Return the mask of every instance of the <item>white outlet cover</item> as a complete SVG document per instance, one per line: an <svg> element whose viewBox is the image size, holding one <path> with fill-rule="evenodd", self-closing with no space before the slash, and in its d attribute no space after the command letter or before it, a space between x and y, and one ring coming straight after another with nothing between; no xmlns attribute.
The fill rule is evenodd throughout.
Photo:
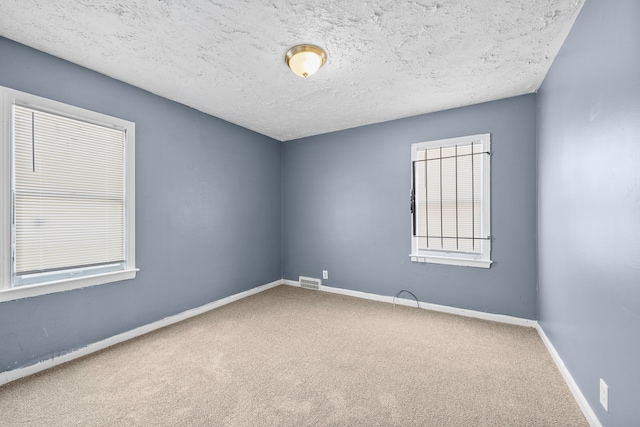
<svg viewBox="0 0 640 427"><path fill-rule="evenodd" d="M600 380L600 403L608 413L608 387L606 383L601 379Z"/></svg>
<svg viewBox="0 0 640 427"><path fill-rule="evenodd" d="M327 270L323 270L322 274L323 278L324 279L328 279L328 272Z"/></svg>

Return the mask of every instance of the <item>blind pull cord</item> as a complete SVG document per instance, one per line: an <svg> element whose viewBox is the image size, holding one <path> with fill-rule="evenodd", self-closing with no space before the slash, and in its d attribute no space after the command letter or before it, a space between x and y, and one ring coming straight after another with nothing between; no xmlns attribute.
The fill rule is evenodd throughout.
<svg viewBox="0 0 640 427"><path fill-rule="evenodd" d="M32 110L31 116L32 115L31 137L32 139L32 171L35 172L35 114Z"/></svg>

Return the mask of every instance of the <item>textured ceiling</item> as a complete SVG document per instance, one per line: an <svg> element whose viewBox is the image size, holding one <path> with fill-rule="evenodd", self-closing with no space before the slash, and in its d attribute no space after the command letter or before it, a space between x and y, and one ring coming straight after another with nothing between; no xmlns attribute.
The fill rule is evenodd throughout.
<svg viewBox="0 0 640 427"><path fill-rule="evenodd" d="M65 59L236 124L282 141L528 93L536 92L585 0L380 0L350 1L328 0L306 1L274 0L0 0L0 35ZM329 61L315 75L305 79L295 76L284 64L284 55L293 44L314 43L326 49Z"/></svg>

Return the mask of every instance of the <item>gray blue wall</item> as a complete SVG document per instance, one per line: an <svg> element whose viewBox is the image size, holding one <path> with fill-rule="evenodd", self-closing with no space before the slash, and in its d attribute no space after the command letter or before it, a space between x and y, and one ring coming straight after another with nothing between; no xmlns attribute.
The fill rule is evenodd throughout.
<svg viewBox="0 0 640 427"><path fill-rule="evenodd" d="M537 318L604 426L636 426L640 417L640 244L640 30L640 3L636 0L587 0L538 95L530 95L302 139L282 144L98 74L0 38L0 84L137 122L137 258L141 271L135 280L0 304L0 371L27 365L194 307L284 277L295 281L301 274L320 278L323 268L330 271L326 285L391 296L401 289L412 290L422 301L527 318ZM411 263L409 200L411 143L485 132L492 133L492 206L493 266L489 269ZM603 378L610 386L610 413L603 412L598 402L598 378Z"/></svg>
<svg viewBox="0 0 640 427"><path fill-rule="evenodd" d="M137 263L140 270L137 279L9 302L0 303L0 371L13 369L55 356L168 316L281 278L281 164L282 144L266 137L5 39L0 38L0 85L136 122L136 247Z"/></svg>
<svg viewBox="0 0 640 427"><path fill-rule="evenodd" d="M640 426L640 76L640 3L636 0L587 0L576 22L539 91L539 313L540 323L604 426ZM599 378L609 385L609 414L599 404Z"/></svg>
<svg viewBox="0 0 640 427"><path fill-rule="evenodd" d="M299 275L321 278L322 270L329 270L329 280L323 281L325 285L382 295L394 295L402 289L410 290L422 301L469 309L535 319L536 312L536 94L524 96L286 142L283 155L284 278L297 281ZM492 139L491 187L492 209L491 223L493 265L489 269L431 264L413 263L409 260L411 227L409 208L411 161L411 143L490 132Z"/></svg>

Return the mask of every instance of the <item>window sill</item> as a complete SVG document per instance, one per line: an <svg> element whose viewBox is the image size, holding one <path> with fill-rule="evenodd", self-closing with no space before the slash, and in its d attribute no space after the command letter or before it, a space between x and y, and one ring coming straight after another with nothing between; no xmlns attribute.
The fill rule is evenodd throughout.
<svg viewBox="0 0 640 427"><path fill-rule="evenodd" d="M90 276L62 280L17 287L0 290L0 302L4 302L37 296L66 291L119 281L132 279L136 277L136 274L139 269L130 269L121 271L111 272Z"/></svg>
<svg viewBox="0 0 640 427"><path fill-rule="evenodd" d="M490 268L492 262L491 260L475 259L467 259L447 257L438 257L434 256L418 255L410 254L411 261L421 263L433 263L449 265L465 266L469 267Z"/></svg>

